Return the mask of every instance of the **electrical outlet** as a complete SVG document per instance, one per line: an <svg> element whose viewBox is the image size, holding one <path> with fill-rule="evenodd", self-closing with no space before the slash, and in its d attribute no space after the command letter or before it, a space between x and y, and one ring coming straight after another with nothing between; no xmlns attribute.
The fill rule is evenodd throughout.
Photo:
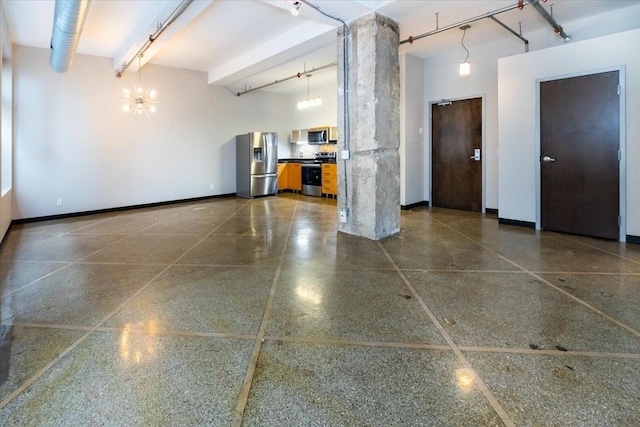
<svg viewBox="0 0 640 427"><path fill-rule="evenodd" d="M63 200L61 199L57 199L56 205L59 207L63 205Z"/></svg>
<svg viewBox="0 0 640 427"><path fill-rule="evenodd" d="M345 223L347 222L348 212L348 208L344 208L340 210L340 221L341 223Z"/></svg>
<svg viewBox="0 0 640 427"><path fill-rule="evenodd" d="M214 188L214 184L212 184L214 183L210 184L210 189L213 190Z"/></svg>
<svg viewBox="0 0 640 427"><path fill-rule="evenodd" d="M342 150L341 153L341 158L342 160L346 160L350 159L350 151L348 150Z"/></svg>

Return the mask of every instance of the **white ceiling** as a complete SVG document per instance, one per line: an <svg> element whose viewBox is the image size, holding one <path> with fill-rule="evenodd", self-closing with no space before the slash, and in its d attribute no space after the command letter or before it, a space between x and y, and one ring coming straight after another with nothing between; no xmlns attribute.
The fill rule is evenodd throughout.
<svg viewBox="0 0 640 427"><path fill-rule="evenodd" d="M290 13L292 0L195 0L183 15L162 34L145 55L142 62L207 72L210 83L228 86L235 91L258 86L336 61L337 31L339 23L327 18L306 4L301 4L299 17ZM112 58L115 70L132 57L156 27L158 21L164 21L181 2L177 0L92 0L77 52ZM399 22L401 40L436 29L436 12L441 27L515 4L517 0L425 0L359 1L337 0L312 0L322 11L348 22L374 10ZM2 5L12 40L16 44L45 48L49 47L53 21L54 0L3 0ZM554 16L561 24L616 9L640 4L640 0L557 0L542 4L548 9L554 3ZM453 30L404 46L402 50L420 57L433 56L460 44L460 32ZM522 12L516 9L499 15L499 19L515 30L522 22L523 34L550 26L528 5ZM475 22L469 33L476 45L500 38L515 38L488 20ZM307 89L303 78L270 87L268 90L284 93L294 93ZM328 70L315 73L311 81L318 86L337 81L334 67ZM135 63L128 71L134 72L138 69Z"/></svg>

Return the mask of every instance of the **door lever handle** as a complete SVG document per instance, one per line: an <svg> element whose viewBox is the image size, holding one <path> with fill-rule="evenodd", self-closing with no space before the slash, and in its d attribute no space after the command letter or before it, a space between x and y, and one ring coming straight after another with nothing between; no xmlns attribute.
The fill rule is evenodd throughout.
<svg viewBox="0 0 640 427"><path fill-rule="evenodd" d="M557 160L553 158L552 158L549 156L545 155L542 159L543 162L554 162Z"/></svg>

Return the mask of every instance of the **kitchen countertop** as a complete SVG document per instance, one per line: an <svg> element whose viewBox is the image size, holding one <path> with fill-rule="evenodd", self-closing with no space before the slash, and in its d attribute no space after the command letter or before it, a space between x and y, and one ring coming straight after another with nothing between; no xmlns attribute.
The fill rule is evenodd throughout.
<svg viewBox="0 0 640 427"><path fill-rule="evenodd" d="M331 161L323 160L312 158L284 158L282 159L278 159L278 163L315 163L321 164L322 163L336 163L335 161Z"/></svg>

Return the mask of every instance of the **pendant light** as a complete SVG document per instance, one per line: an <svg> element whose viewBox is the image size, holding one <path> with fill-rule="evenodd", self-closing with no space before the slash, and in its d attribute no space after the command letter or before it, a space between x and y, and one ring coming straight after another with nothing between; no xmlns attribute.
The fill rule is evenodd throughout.
<svg viewBox="0 0 640 427"><path fill-rule="evenodd" d="M320 97L312 98L309 97L309 79L311 76L311 74L306 74L307 80L307 97L305 100L299 101L298 100L297 107L300 110L305 109L322 105L322 101Z"/></svg>
<svg viewBox="0 0 640 427"><path fill-rule="evenodd" d="M155 99L157 96L157 92L153 89L148 88L146 91L142 88L140 74L142 53L138 57L139 66L138 71L138 85L134 85L133 92L128 89L123 89L124 97L123 112L131 112L134 117L138 116L144 113L148 118L150 113L154 113L156 110L155 104L159 103Z"/></svg>
<svg viewBox="0 0 640 427"><path fill-rule="evenodd" d="M459 28L463 30L463 34L461 42L462 47L466 52L466 56L464 60L459 67L459 73L461 76L465 76L469 75L471 71L470 62L468 62L469 56L469 51L464 44L464 40L466 35L466 30L470 29L470 25L464 25Z"/></svg>

